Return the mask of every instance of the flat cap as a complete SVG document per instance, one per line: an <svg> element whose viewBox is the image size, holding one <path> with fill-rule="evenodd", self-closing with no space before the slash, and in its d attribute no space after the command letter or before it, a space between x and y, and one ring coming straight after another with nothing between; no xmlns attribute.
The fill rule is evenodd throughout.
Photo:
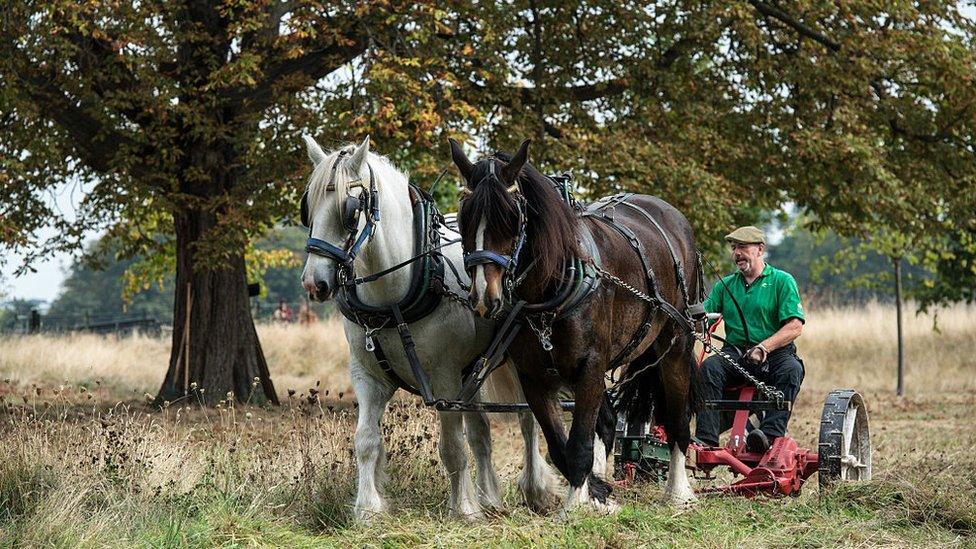
<svg viewBox="0 0 976 549"><path fill-rule="evenodd" d="M730 242L746 244L761 243L765 244L765 235L763 231L755 226L744 226L738 228L725 236L725 239Z"/></svg>

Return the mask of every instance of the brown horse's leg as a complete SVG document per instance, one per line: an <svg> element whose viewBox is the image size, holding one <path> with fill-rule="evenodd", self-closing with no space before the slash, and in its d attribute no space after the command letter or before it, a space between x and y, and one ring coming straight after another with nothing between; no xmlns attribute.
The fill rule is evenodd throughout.
<svg viewBox="0 0 976 549"><path fill-rule="evenodd" d="M533 414L538 422L546 440L551 461L565 478L567 474L565 454L566 436L563 424L563 413L559 403L558 396L559 384L547 380L543 377L530 376L520 373L519 377L525 398Z"/></svg>
<svg viewBox="0 0 976 549"><path fill-rule="evenodd" d="M574 385L575 405L572 424L566 448L567 467L568 471L567 478L570 484L570 494L565 506L569 507L581 503L592 497L600 503L606 503L611 490L610 486L604 479L592 474L594 458L594 442L597 421L606 400L603 376L605 365L597 352L591 351L588 356L580 360L577 370L579 376Z"/></svg>
<svg viewBox="0 0 976 549"><path fill-rule="evenodd" d="M665 492L674 505L683 506L694 501L695 497L688 480L685 465L687 449L691 439L690 424L691 414L696 405L699 383L693 353L693 340L690 335L682 331L678 334L673 348L663 358L660 368L664 399L663 408L657 416L663 421L671 452L671 460Z"/></svg>

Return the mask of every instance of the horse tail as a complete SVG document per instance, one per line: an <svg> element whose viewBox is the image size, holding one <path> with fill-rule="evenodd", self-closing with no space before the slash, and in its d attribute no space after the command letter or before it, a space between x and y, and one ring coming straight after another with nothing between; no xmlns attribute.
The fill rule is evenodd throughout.
<svg viewBox="0 0 976 549"><path fill-rule="evenodd" d="M628 424L643 424L649 422L653 416L655 423L660 423L664 407L664 390L659 368L655 367L645 369L646 363L641 359L650 354L648 362L655 362L658 356L653 351L649 350L629 364L622 384L618 389L616 397L616 407L626 415Z"/></svg>
<svg viewBox="0 0 976 549"><path fill-rule="evenodd" d="M481 396L485 402L510 403L524 402L525 398L513 363L506 359L506 362L489 375L485 381L481 389Z"/></svg>
<svg viewBox="0 0 976 549"><path fill-rule="evenodd" d="M701 410L704 402L703 381L694 357L694 341L690 334L676 327L672 327L670 335L675 343L665 350L662 357L655 344L628 365L623 382L616 394L617 408L625 413L629 424L642 424L653 420L655 424L667 426L675 422L690 421L690 415ZM673 376L687 375L687 391L682 409L673 409L668 404L666 392L685 385ZM671 395L671 403L678 395ZM674 360L672 368L666 368Z"/></svg>

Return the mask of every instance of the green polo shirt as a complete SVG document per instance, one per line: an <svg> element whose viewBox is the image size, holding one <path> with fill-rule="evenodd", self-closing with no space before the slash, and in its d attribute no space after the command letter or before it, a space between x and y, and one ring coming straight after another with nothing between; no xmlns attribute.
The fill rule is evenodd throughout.
<svg viewBox="0 0 976 549"><path fill-rule="evenodd" d="M801 304L797 285L793 276L786 272L775 268L767 264L760 276L747 286L743 274L738 271L725 277L714 285L704 304L706 311L722 313L725 324L726 339L731 344L742 347L758 344L776 332L784 323L793 318L797 318L805 322L804 312ZM750 341L746 341L741 318L731 297L730 292L741 309L746 320Z"/></svg>

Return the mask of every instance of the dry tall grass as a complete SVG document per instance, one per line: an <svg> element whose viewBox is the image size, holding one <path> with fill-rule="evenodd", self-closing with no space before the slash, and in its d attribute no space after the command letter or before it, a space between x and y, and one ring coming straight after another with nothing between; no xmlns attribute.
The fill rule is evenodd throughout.
<svg viewBox="0 0 976 549"><path fill-rule="evenodd" d="M82 334L60 336L40 336L0 337L0 376L28 384L90 384L96 379L112 388L118 397L156 391L168 362L170 341L137 335L121 338ZM810 311L804 333L797 342L800 355L805 361L807 373L804 388L818 393L839 386L851 386L870 393L894 390L897 358L894 306L874 303L861 307ZM922 394L947 390L976 390L976 306L958 305L933 314L915 315L910 305L904 317L906 385L908 394ZM283 393L290 388L300 391L319 382L325 387L348 392L350 384L346 367L348 350L339 319L334 317L310 326L271 324L259 324L258 331L276 387Z"/></svg>
<svg viewBox="0 0 976 549"><path fill-rule="evenodd" d="M736 498L706 500L690 513L677 514L659 504L660 488L651 485L616 492L626 509L614 518L580 514L565 522L532 514L519 504L514 482L521 455L516 426L502 422L495 423L495 462L506 488L507 513L476 526L444 517L447 484L437 459L435 414L406 398L393 403L382 428L389 453L389 499L398 512L370 526L351 526L349 509L355 478L352 436L356 405L336 393L348 390L347 349L338 320L330 320L313 327L265 325L258 329L278 391L297 390L280 408L265 410L228 402L213 410L174 405L160 412L133 400L132 395L155 391L166 366L169 341L139 337L59 336L0 338L0 384L0 546L208 546L523 546L546 545L595 546L681 545L736 546L953 546L976 543L976 467L973 387L976 383L976 308L959 306L939 313L939 332L933 332L932 317L906 315L907 399L894 398L894 310L874 304L859 309L812 311L799 345L808 373L790 429L801 445L815 448L822 399L829 388L854 386L868 395L877 481L820 495L812 481L798 499L749 501ZM306 389L322 382L317 398Z"/></svg>
<svg viewBox="0 0 976 549"><path fill-rule="evenodd" d="M167 338L155 338L137 334L122 337L78 333L65 335L0 336L0 376L27 386L34 384L41 386L77 384L93 387L97 381L118 398L123 399L157 390L168 365L171 341ZM310 326L271 324L258 324L258 333L274 381L280 393L290 388L299 390L312 386L317 382L340 391L349 391L350 384L346 366L348 359L348 348L339 318L333 317Z"/></svg>
<svg viewBox="0 0 976 549"><path fill-rule="evenodd" d="M893 306L874 303L864 307L810 312L803 336L797 341L799 354L806 359L808 379L818 386L848 385L868 391L893 391L896 385L897 349L896 311ZM903 310L903 330L905 345L905 384L907 395L950 390L976 390L976 306L959 305L930 314L916 315L910 305Z"/></svg>

